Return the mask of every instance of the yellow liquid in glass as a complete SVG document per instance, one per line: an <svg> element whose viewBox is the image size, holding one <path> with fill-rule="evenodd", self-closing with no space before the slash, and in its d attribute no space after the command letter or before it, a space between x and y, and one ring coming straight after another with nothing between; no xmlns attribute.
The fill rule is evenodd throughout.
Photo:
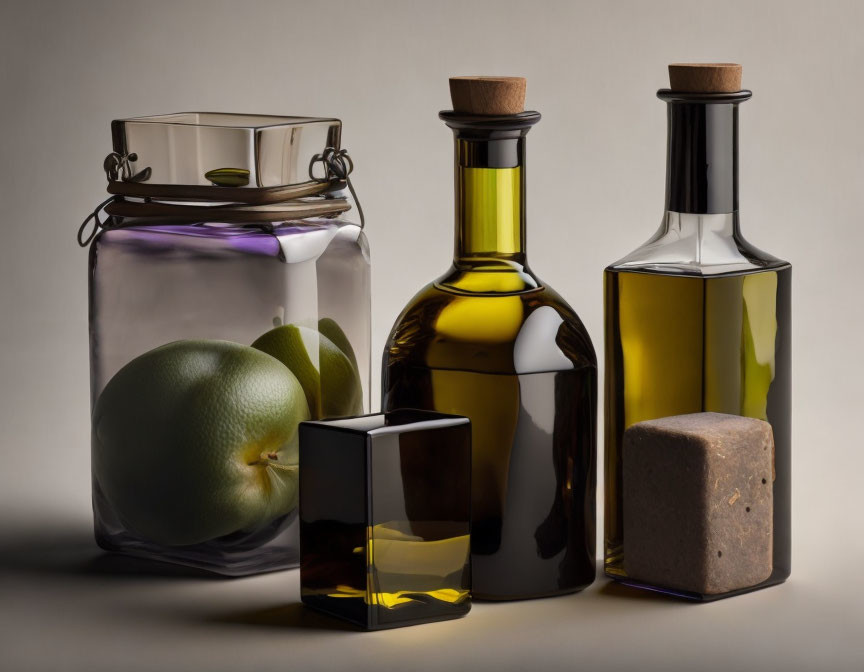
<svg viewBox="0 0 864 672"><path fill-rule="evenodd" d="M674 415L710 411L748 416L770 421L775 433L775 573L770 583L788 576L789 526L789 297L791 268L727 276L701 277L607 270L605 276L606 315L605 454L605 568L610 577L624 577L623 558L625 543L622 535L621 446L624 429L638 422Z"/></svg>

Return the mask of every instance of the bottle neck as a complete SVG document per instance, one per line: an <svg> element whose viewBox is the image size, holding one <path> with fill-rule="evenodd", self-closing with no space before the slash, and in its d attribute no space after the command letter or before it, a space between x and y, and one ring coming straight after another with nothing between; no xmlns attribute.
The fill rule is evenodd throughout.
<svg viewBox="0 0 864 672"><path fill-rule="evenodd" d="M738 212L738 104L750 96L750 91L731 94L675 94L662 90L658 95L667 102L668 135L667 150L666 198L665 210L669 212L697 214L721 214Z"/></svg>
<svg viewBox="0 0 864 672"><path fill-rule="evenodd" d="M539 112L528 111L512 115L492 116L472 115L446 111L438 115L455 133L455 238L453 267L435 283L446 290L470 294L510 294L536 290L541 285L526 266L525 248L525 136L530 128L540 120Z"/></svg>
<svg viewBox="0 0 864 672"><path fill-rule="evenodd" d="M457 130L455 142L455 230L454 265L463 268L494 265L525 264L525 137L493 138L461 137Z"/></svg>
<svg viewBox="0 0 864 672"><path fill-rule="evenodd" d="M661 90L657 95L668 103L669 134L668 141L666 209L660 228L646 243L610 266L610 270L625 270L678 275L707 276L748 272L784 267L786 263L753 247L741 235L738 210L738 105L753 95L747 90L729 93L686 93Z"/></svg>

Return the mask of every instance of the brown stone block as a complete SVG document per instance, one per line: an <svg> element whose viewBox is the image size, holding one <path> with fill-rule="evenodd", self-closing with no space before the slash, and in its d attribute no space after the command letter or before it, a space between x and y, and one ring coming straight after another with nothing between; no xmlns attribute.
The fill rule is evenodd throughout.
<svg viewBox="0 0 864 672"><path fill-rule="evenodd" d="M755 585L771 576L773 564L773 436L770 424L761 420L717 413L699 413L658 419L635 424L625 431L622 456L623 484L624 568L629 578L652 585L703 594L719 594Z"/></svg>

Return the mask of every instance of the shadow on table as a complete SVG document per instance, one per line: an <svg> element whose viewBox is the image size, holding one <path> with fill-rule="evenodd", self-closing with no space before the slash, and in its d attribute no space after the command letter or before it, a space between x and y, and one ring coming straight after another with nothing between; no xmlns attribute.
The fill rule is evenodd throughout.
<svg viewBox="0 0 864 672"><path fill-rule="evenodd" d="M584 592L590 595L590 599L594 599L599 596L603 601L611 599L619 601L647 604L651 603L660 604L665 603L669 605L699 603L694 601L682 599L665 593L632 586L611 579L605 575L602 557L597 562L595 581Z"/></svg>
<svg viewBox="0 0 864 672"><path fill-rule="evenodd" d="M278 629L278 630L297 629L332 631L361 632L360 628L348 623L319 613L305 607L300 603L292 603L281 606L256 610L230 613L214 616L207 619L208 622L229 625L240 625Z"/></svg>
<svg viewBox="0 0 864 672"><path fill-rule="evenodd" d="M674 597L664 593L644 589L636 588L604 577L599 580L603 582L599 588L598 593L605 598L613 598L632 601L643 602L662 602L684 604L689 604L691 601Z"/></svg>
<svg viewBox="0 0 864 672"><path fill-rule="evenodd" d="M636 587L610 579L603 574L601 569L598 573L597 580L599 584L596 593L604 599L612 598L634 602L676 605L687 605L702 604L702 601L677 597L659 590Z"/></svg>
<svg viewBox="0 0 864 672"><path fill-rule="evenodd" d="M98 547L88 526L79 524L57 524L50 526L44 524L24 529L0 525L0 579L15 577L37 580L41 576L93 582L198 579L209 581L227 581L227 577L200 570L167 563L107 553ZM169 612L158 615L160 620L174 617L206 623L279 630L360 631L356 627L305 608L299 602L279 606L252 610L217 613L171 608Z"/></svg>
<svg viewBox="0 0 864 672"><path fill-rule="evenodd" d="M221 577L204 571L172 564L111 554L105 552L97 546L91 530L82 526L62 526L50 527L44 525L26 530L0 530L0 574L38 574L76 576L84 578L108 577L161 578L195 578L217 580Z"/></svg>

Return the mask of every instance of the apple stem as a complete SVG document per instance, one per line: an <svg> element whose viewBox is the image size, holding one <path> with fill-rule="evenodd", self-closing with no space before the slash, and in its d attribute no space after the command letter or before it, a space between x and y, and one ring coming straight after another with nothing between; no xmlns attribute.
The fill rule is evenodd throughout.
<svg viewBox="0 0 864 672"><path fill-rule="evenodd" d="M289 465L276 462L271 462L267 465L280 471L289 472L297 472L300 466L296 465Z"/></svg>
<svg viewBox="0 0 864 672"><path fill-rule="evenodd" d="M298 468L298 465L291 465L278 462L279 454L275 452L265 452L267 453L262 453L259 459L249 463L249 466L254 466L261 465L274 468L283 471L289 471L296 472Z"/></svg>

